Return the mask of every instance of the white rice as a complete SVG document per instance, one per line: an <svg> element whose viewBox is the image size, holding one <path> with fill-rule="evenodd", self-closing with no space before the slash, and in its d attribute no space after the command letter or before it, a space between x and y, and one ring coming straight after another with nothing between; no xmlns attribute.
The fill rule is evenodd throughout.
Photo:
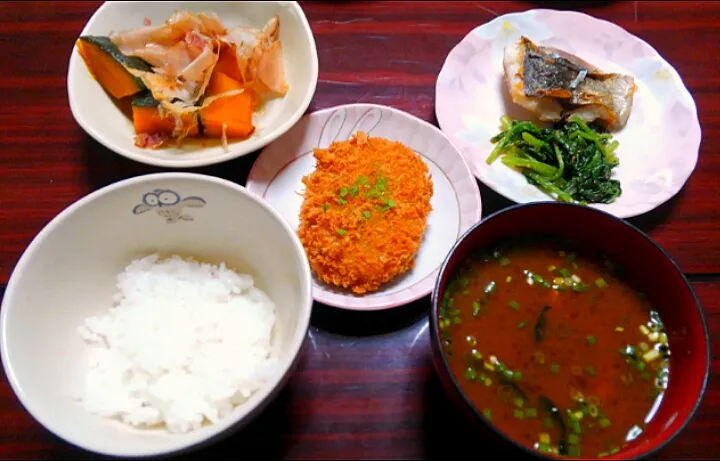
<svg viewBox="0 0 720 461"><path fill-rule="evenodd" d="M271 337L275 319L275 306L268 296L256 287L251 276L234 272L222 264L218 266L183 260L177 256L162 260L155 254L132 262L118 277L115 305L106 315L88 318L78 330L91 349L91 358L81 403L89 413L119 420L135 427L163 426L171 433L182 433L198 429L202 424L218 422L263 385L276 362L271 355Z"/></svg>

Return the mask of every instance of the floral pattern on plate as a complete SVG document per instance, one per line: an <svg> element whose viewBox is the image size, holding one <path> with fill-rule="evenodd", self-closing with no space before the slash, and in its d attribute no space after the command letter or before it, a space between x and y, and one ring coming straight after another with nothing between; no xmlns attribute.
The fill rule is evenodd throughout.
<svg viewBox="0 0 720 461"><path fill-rule="evenodd" d="M490 138L499 132L499 118L506 114L516 119L537 121L534 116L512 102L505 86L502 62L504 46L516 42L522 34L539 44L558 48L573 53L608 72L617 72L633 75L638 87L630 117L626 126L614 134L620 145L617 151L620 162L613 176L621 181L622 194L613 204L596 204L590 205L624 218L643 214L665 202L679 192L696 167L701 133L695 102L676 70L649 45L616 25L581 13L549 10L531 10L521 13L506 14L478 27L466 36L448 55L436 82L436 113L440 127L460 149L476 177L493 190L518 203L553 200L525 180L524 176L498 161L489 166L485 161L493 147Z"/></svg>

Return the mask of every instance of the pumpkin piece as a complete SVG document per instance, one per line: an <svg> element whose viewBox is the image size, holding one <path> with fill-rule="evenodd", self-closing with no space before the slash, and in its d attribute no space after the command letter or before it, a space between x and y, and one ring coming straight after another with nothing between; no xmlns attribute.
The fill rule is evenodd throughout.
<svg viewBox="0 0 720 461"><path fill-rule="evenodd" d="M223 138L223 130L226 138L245 138L251 135L255 129L252 122L252 117L257 104L257 98L252 90L244 86L239 82L220 72L214 71L206 92L206 98L235 90L244 90L240 93L232 94L228 96L222 96L213 100L200 110L200 120L203 127L204 136L215 138Z"/></svg>
<svg viewBox="0 0 720 461"><path fill-rule="evenodd" d="M235 46L224 43L222 43L217 62L214 69L214 72L219 72L228 76L229 77L242 83L245 81L243 74L239 66Z"/></svg>
<svg viewBox="0 0 720 461"><path fill-rule="evenodd" d="M96 36L81 36L76 43L79 53L91 74L108 93L117 99L136 94L146 89L141 80L128 72L125 67L149 72L153 71L151 66L140 58L123 55L108 37Z"/></svg>
<svg viewBox="0 0 720 461"><path fill-rule="evenodd" d="M171 135L175 129L176 125L175 117L172 114L168 113L161 117L159 110L159 102L153 98L151 94L148 92L142 94L133 100L132 106L133 118L133 124L136 134L164 134ZM199 134L199 127L196 112L181 114L182 123L187 136L195 136Z"/></svg>
<svg viewBox="0 0 720 461"><path fill-rule="evenodd" d="M207 98L231 91L245 88L242 82L232 78L223 72L219 71L216 64L215 70L214 69L205 92L205 98Z"/></svg>

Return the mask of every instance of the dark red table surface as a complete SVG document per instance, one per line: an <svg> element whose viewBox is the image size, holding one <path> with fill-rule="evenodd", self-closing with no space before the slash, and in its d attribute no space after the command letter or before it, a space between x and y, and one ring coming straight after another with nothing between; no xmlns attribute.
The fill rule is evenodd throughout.
<svg viewBox="0 0 720 461"><path fill-rule="evenodd" d="M678 70L697 102L704 137L696 171L678 196L659 209L631 221L648 232L673 257L688 276L706 312L713 341L713 357L720 354L720 244L720 153L720 2L576 2L511 2L319 2L302 4L316 38L320 68L317 91L308 111L349 103L363 102L390 105L434 123L434 82L448 52L473 28L505 13L543 7L576 9L616 23L651 44ZM234 437L196 454L209 456L224 454L257 458L393 459L484 456L495 449L472 431L442 393L429 360L426 298L403 308L377 313L351 313L316 305L299 368L284 391L262 416ZM4 2L0 4L0 166L0 288L2 292L19 257L36 233L64 208L87 193L120 179L161 170L132 162L105 149L83 132L73 119L67 102L66 81L67 65L74 41L100 2ZM95 457L57 439L33 420L20 405L4 377L0 385L0 457L4 459L61 459ZM684 432L655 457L659 458L720 459L720 364L714 359L709 387L701 409ZM219 176L243 184L256 153L221 165L192 171ZM480 184L485 215L510 204Z"/></svg>

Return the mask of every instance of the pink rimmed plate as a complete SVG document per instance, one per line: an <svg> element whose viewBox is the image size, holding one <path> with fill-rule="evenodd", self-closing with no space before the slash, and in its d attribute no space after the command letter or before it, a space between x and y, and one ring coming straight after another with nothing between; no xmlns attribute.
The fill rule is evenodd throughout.
<svg viewBox="0 0 720 461"><path fill-rule="evenodd" d="M428 225L413 269L372 293L359 295L327 285L315 278L313 289L314 299L326 305L353 310L379 310L403 305L427 295L432 291L440 265L458 238L471 226L481 219L481 200L476 181L463 157L454 145L440 130L419 118L390 107L368 104L350 104L318 111L304 117L289 131L262 151L251 169L247 183L247 188L267 201L284 216L296 231L299 227L299 216L304 188L302 177L314 171L315 163L312 149L328 147L334 140L345 140L357 131L403 143L418 153L428 166L432 177L434 192L431 201L433 210L428 217Z"/></svg>
<svg viewBox="0 0 720 461"><path fill-rule="evenodd" d="M518 203L553 200L526 181L522 175L498 161L488 166L486 159L493 147L489 139L499 132L499 118L506 113L516 119L537 121L533 115L512 103L504 84L502 60L504 46L517 42L522 34L540 45L555 47L573 53L605 71L626 73L633 76L638 87L630 117L626 126L614 134L619 143L617 152L620 162L613 175L621 181L622 194L614 203L590 205L622 218L627 218L648 212L673 197L682 188L697 164L701 134L696 105L677 71L648 44L615 24L576 12L545 10L531 10L501 16L473 30L450 52L439 74L436 85L436 113L440 127L462 152L475 176L493 190Z"/></svg>

